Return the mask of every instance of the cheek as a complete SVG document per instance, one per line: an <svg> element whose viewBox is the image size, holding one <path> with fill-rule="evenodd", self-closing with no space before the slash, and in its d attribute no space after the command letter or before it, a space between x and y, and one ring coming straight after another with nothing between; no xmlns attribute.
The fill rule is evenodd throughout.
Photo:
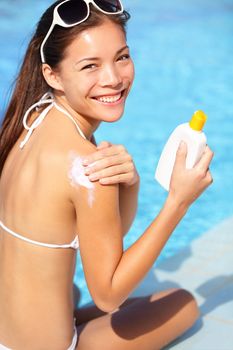
<svg viewBox="0 0 233 350"><path fill-rule="evenodd" d="M130 84L130 86L132 85L134 80L135 74L134 66L133 61L131 64L130 62L127 66L126 65L122 71L122 76L124 80Z"/></svg>
<svg viewBox="0 0 233 350"><path fill-rule="evenodd" d="M81 81L73 76L64 84L64 93L69 104L72 108L77 109L78 106L82 105L86 95L86 88L82 81Z"/></svg>
<svg viewBox="0 0 233 350"><path fill-rule="evenodd" d="M135 71L134 64L132 61L129 67L129 75L131 82L132 83L133 83L135 75Z"/></svg>
<svg viewBox="0 0 233 350"><path fill-rule="evenodd" d="M98 79L98 77L94 75L84 75L86 76L81 75L77 75L75 79L71 77L70 91L70 95L76 96L76 100L79 96L79 99L81 99L89 96L89 94L93 87L95 86Z"/></svg>

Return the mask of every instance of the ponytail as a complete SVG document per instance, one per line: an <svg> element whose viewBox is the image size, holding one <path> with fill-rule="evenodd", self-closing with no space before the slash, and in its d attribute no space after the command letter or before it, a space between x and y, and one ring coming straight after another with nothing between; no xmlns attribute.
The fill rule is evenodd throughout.
<svg viewBox="0 0 233 350"><path fill-rule="evenodd" d="M49 88L49 87L43 77L41 67L40 57L39 53L40 45L35 39L32 39L31 43L30 43L21 68L17 79L16 80L15 89L9 105L7 109L0 133L0 175L1 175L6 158L19 137L23 130L23 117L27 109L45 93Z"/></svg>

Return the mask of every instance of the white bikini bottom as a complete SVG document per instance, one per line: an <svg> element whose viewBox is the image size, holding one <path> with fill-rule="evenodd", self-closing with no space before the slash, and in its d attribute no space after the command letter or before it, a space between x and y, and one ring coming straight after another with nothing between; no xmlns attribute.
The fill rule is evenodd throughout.
<svg viewBox="0 0 233 350"><path fill-rule="evenodd" d="M71 345L69 347L67 350L75 350L77 343L77 331L75 327L74 330L74 334ZM9 348L8 348L3 345L0 344L0 350L13 350Z"/></svg>

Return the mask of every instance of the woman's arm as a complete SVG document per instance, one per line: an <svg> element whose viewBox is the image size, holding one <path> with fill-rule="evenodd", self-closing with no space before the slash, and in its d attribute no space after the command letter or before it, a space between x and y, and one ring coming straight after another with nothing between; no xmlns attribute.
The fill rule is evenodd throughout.
<svg viewBox="0 0 233 350"><path fill-rule="evenodd" d="M122 241L122 230L119 206L119 185L102 186L96 182L93 189L94 202L91 206L88 200L88 190L83 187L78 188L72 192L72 200L76 209L77 221L77 227L79 235L81 257L83 262L84 272L89 290L97 306L104 311L112 311L122 304L127 297L138 284L149 270L160 253L164 245L174 229L186 212L191 203L197 198L212 181L208 168L213 154L207 147L207 149L201 160L195 168L190 170L185 169L185 153L183 149L179 150L171 185L171 190L165 203L161 211L151 224L136 242L124 252Z"/></svg>
<svg viewBox="0 0 233 350"><path fill-rule="evenodd" d="M130 186L129 186L122 184L119 185L119 197L120 213L122 221L122 225L123 235L126 235L130 229L136 215L138 206L138 197L140 181L138 176L138 181L134 184Z"/></svg>
<svg viewBox="0 0 233 350"><path fill-rule="evenodd" d="M90 176L90 181L99 181L102 185L119 184L119 203L123 234L124 236L129 230L135 217L137 210L140 179L132 158L123 145L114 145L107 141L103 141L97 146L97 151L86 158L86 174ZM94 178L91 176L97 176Z"/></svg>

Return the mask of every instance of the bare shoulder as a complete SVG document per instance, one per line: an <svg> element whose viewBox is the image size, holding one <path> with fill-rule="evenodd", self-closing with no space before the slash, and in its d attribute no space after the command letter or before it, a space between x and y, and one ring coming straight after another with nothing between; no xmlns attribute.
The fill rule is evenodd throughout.
<svg viewBox="0 0 233 350"><path fill-rule="evenodd" d="M56 178L56 183L59 183L59 186L63 186L70 190L71 181L70 176L75 165L77 167L78 161L82 159L87 155L95 151L97 147L89 141L83 138L77 131L75 125L68 120L59 116L59 113L55 113L49 122L49 120L38 137L38 148L36 152L39 157L33 157L38 160L40 168L43 170L48 180Z"/></svg>
<svg viewBox="0 0 233 350"><path fill-rule="evenodd" d="M104 201L106 204L106 199L114 193L118 193L118 186L104 186L96 182L91 182L85 174L85 168L83 165L83 161L86 156L96 151L96 146L88 140L78 138L72 144L70 141L69 147L66 148L66 154L63 155L65 159L66 176L70 187L70 197L74 204L77 211L80 206L80 202L82 210L85 206L85 202L87 205L87 211L92 210L92 213L99 208L96 204Z"/></svg>
<svg viewBox="0 0 233 350"><path fill-rule="evenodd" d="M85 173L85 167L82 163L86 156L96 151L97 147L90 141L84 139L79 135L74 138L70 134L70 138L66 142L62 149L61 163L62 168L61 171L63 174L68 189L69 197L76 211L77 217L82 218L85 222L90 216L98 218L106 214L102 214L112 211L114 214L118 214L119 204L119 189L117 184L105 186L100 184L98 181L94 182L89 180ZM84 227L89 227L86 223Z"/></svg>
<svg viewBox="0 0 233 350"><path fill-rule="evenodd" d="M63 193L69 200L72 203L78 217L87 220L90 215L95 216L100 218L104 212L111 211L118 214L119 199L118 196L118 185L104 186L96 182L91 182L85 174L85 168L82 163L86 156L96 151L96 145L81 136L77 131L76 127L69 120L62 118L57 113L53 115L56 119L56 130L54 130L54 123L50 125L53 126L53 134L47 133L46 138L46 145L44 149L45 156L48 167L48 175L53 183L56 178L56 183L59 187L59 191Z"/></svg>

